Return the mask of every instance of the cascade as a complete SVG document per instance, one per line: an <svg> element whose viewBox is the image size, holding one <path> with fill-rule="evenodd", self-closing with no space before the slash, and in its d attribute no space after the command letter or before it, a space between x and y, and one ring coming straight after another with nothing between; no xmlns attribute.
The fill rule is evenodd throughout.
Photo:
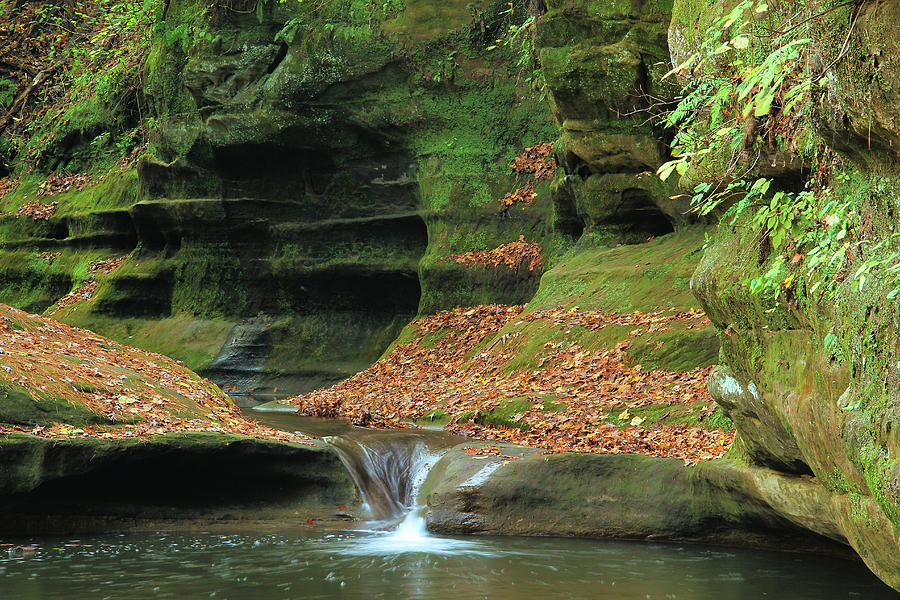
<svg viewBox="0 0 900 600"><path fill-rule="evenodd" d="M422 507L418 505L418 492L430 469L446 448L427 444L423 435L418 433L400 434L396 432L368 432L364 434L334 436L326 437L325 441L334 447L360 491L364 502L363 508L376 529L390 529L396 526L391 537L408 541L426 536Z"/></svg>

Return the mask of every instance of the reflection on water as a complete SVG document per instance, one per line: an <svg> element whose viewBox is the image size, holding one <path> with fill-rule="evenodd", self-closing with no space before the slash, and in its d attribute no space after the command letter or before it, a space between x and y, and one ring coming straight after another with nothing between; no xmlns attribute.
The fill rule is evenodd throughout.
<svg viewBox="0 0 900 600"><path fill-rule="evenodd" d="M541 599L668 600L831 600L844 599L877 600L899 598L858 564L823 557L681 545L542 538L430 538L407 544L401 534L363 531L334 533L286 531L255 535L173 534L138 534L72 539L6 540L2 542L37 546L31 555L0 550L0 598L31 600L54 598L223 598L235 599L328 598L369 600L374 598L456 600L487 598L499 600Z"/></svg>

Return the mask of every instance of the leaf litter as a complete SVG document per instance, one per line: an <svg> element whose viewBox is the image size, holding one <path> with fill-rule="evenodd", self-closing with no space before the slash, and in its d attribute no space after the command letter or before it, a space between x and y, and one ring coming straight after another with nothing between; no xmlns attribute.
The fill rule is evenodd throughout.
<svg viewBox="0 0 900 600"><path fill-rule="evenodd" d="M626 409L704 403L706 417L716 409L705 385L712 366L679 373L659 369L647 372L631 364L625 351L632 343L626 339L613 348L588 349L574 342L546 343L536 369L508 369L509 363L518 350L506 332L485 348L484 344L508 325L535 322L566 328L577 326L595 331L614 324L661 331L678 322L694 328L710 323L701 311L665 311L621 314L561 307L523 314L524 306L483 305L471 308L460 308L419 319L414 323L416 339L396 346L389 355L367 369L331 387L288 399L304 415L346 419L357 425L375 427L404 427L439 410L451 418L446 429L474 439L506 441L555 452L635 453L683 459L686 464L721 457L733 442L733 432L687 424L644 424L644 419L634 420L623 430L607 420L610 409L625 404ZM502 406L511 399L530 401L531 407L511 417L516 426L480 424L478 417ZM542 402L550 395L562 410L546 411Z"/></svg>
<svg viewBox="0 0 900 600"><path fill-rule="evenodd" d="M523 204L523 210L532 204L537 197L537 192L534 186L535 181L549 180L554 177L556 170L556 161L549 157L553 150L554 145L552 141L525 148L523 152L515 158L509 169L516 174L530 176L525 184L512 192L505 194L499 203L500 215L508 215L509 210L517 204Z"/></svg>
<svg viewBox="0 0 900 600"><path fill-rule="evenodd" d="M196 375L172 358L123 345L81 329L60 323L4 305L0 305L0 383L8 389L24 391L37 401L67 401L74 406L80 406L106 418L110 424L77 426L58 422L45 426L25 426L0 423L0 434L25 433L47 438L64 437L87 437L121 439L159 435L174 432L212 432L243 435L262 439L298 443L311 443L308 436L267 427L243 416L240 409L213 383Z"/></svg>
<svg viewBox="0 0 900 600"><path fill-rule="evenodd" d="M518 268L520 264L526 264L529 271L539 270L543 264L543 257L541 253L541 246L536 242L526 242L524 236L520 235L518 241L503 245L489 251L478 250L459 254L451 254L440 259L441 261L452 260L458 264L470 265L474 264L496 268L503 266L513 269Z"/></svg>

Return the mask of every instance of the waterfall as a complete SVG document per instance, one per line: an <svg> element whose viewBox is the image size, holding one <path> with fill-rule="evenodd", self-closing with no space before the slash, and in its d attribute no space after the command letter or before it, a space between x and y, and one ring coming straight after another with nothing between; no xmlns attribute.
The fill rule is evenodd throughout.
<svg viewBox="0 0 900 600"><path fill-rule="evenodd" d="M420 434L401 435L396 432L371 432L364 435L326 437L325 441L334 447L360 491L364 502L363 507L376 529L387 529L397 525L390 536L400 542L411 542L427 536L422 510L418 503L418 492L430 469L442 453L441 449L435 450L426 445Z"/></svg>

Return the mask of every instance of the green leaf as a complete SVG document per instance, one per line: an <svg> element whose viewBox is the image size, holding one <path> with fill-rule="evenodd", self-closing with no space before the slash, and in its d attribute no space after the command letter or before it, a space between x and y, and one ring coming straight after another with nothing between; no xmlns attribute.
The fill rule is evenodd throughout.
<svg viewBox="0 0 900 600"><path fill-rule="evenodd" d="M694 61L698 60L699 56L697 53L694 53L685 61L665 74L661 79L664 80L671 75L679 72L689 67Z"/></svg>
<svg viewBox="0 0 900 600"><path fill-rule="evenodd" d="M740 36L731 40L731 44L735 49L742 50L749 48L750 43L750 39L745 36Z"/></svg>
<svg viewBox="0 0 900 600"><path fill-rule="evenodd" d="M754 114L757 117L762 117L768 115L771 109L772 104L774 100L774 94L769 93L761 98L757 97L756 108Z"/></svg>
<svg viewBox="0 0 900 600"><path fill-rule="evenodd" d="M785 235L784 230L780 230L773 234L772 238L772 242L773 248L778 249L780 248L784 239Z"/></svg>
<svg viewBox="0 0 900 600"><path fill-rule="evenodd" d="M674 170L679 161L670 161L665 163L658 169L657 174L662 181L666 181L670 176Z"/></svg>

